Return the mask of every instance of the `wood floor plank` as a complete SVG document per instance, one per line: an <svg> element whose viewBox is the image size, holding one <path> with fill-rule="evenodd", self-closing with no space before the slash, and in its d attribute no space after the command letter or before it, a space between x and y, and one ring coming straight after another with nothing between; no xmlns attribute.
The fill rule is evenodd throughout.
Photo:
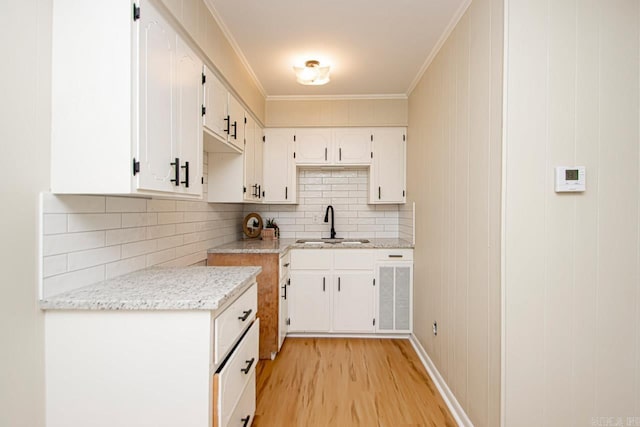
<svg viewBox="0 0 640 427"><path fill-rule="evenodd" d="M443 400L408 340L390 339L302 338L287 338L275 361L261 360L257 367L257 404L253 427L285 427L370 426L389 427L412 426L452 426L456 425Z"/></svg>

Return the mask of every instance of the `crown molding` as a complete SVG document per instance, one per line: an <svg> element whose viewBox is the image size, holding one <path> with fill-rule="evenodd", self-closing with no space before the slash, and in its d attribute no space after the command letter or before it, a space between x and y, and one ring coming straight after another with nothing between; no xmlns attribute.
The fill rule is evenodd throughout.
<svg viewBox="0 0 640 427"><path fill-rule="evenodd" d="M364 95L293 95L271 96L266 97L266 101L309 101L354 100L407 100L408 96L405 94L368 94Z"/></svg>
<svg viewBox="0 0 640 427"><path fill-rule="evenodd" d="M217 11L211 0L204 0L205 4L211 12L214 19L220 28L223 34L227 40L254 82L254 83L262 95L265 99L268 97L264 88L260 82L241 49L230 31Z"/></svg>
<svg viewBox="0 0 640 427"><path fill-rule="evenodd" d="M413 91L447 40L471 4L473 0L466 0L455 13L445 30L423 64L419 71L407 90L406 94L409 96Z"/></svg>

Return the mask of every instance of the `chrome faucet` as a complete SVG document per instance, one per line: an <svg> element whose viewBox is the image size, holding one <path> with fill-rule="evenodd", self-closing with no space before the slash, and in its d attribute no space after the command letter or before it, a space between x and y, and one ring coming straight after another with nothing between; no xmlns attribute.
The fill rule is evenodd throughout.
<svg viewBox="0 0 640 427"><path fill-rule="evenodd" d="M326 210L324 221L326 223L330 222L329 221L329 208L331 211L331 223L330 238L333 239L336 237L336 232L334 226L334 209L332 205L329 205Z"/></svg>

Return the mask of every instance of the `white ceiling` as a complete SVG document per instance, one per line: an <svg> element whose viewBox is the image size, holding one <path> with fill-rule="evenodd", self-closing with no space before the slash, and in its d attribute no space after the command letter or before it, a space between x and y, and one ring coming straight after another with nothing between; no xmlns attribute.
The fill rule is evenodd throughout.
<svg viewBox="0 0 640 427"><path fill-rule="evenodd" d="M267 97L342 97L370 95L375 96L403 96L407 94L450 30L468 6L471 0L326 0L322 1L292 0L207 0L214 14L238 52L249 67ZM309 59L318 59L331 65L331 82L323 86L304 86L296 83L292 67Z"/></svg>

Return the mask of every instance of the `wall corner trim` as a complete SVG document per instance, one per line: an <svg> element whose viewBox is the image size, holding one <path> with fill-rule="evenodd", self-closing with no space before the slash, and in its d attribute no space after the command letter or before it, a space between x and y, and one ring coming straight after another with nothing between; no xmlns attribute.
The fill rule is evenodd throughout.
<svg viewBox="0 0 640 427"><path fill-rule="evenodd" d="M437 388L455 420L458 425L462 427L473 427L473 424L443 378L423 347L413 332L410 337L410 341L421 361Z"/></svg>
<svg viewBox="0 0 640 427"><path fill-rule="evenodd" d="M413 80L406 91L407 96L410 96L413 91L447 40L457 25L460 20L464 15L471 4L473 0L465 0L456 12L429 54Z"/></svg>

